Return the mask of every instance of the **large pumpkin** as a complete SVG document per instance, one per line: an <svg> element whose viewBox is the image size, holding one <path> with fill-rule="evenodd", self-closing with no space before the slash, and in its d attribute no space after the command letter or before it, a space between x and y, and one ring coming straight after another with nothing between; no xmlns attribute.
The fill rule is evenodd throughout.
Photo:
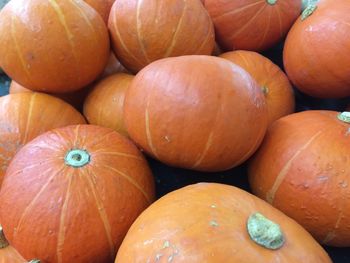
<svg viewBox="0 0 350 263"><path fill-rule="evenodd" d="M294 112L295 104L293 89L285 73L275 64L272 61L256 52L239 50L225 53L220 55L220 57L227 59L246 70L256 80L263 92L267 103L269 118L269 124L281 117L290 114Z"/></svg>
<svg viewBox="0 0 350 263"><path fill-rule="evenodd" d="M94 80L103 70L107 62L110 50L108 32L105 24L96 11L83 1L57 0L42 0L11 0L1 12L0 21L0 65L10 77L23 86L32 90L54 93L70 92L82 88Z"/></svg>
<svg viewBox="0 0 350 263"><path fill-rule="evenodd" d="M350 190L348 186L350 182L350 158L350 148L349 133L350 129L349 118L349 113L340 115L336 112L330 111L306 111L284 117L276 121L269 129L262 145L250 164L249 169L249 178L252 190L258 196L264 199L304 226L319 242L329 245L346 247L350 245L350 205L348 201L350 194Z"/></svg>
<svg viewBox="0 0 350 263"><path fill-rule="evenodd" d="M124 124L123 117L124 102L125 94L134 76L128 74L120 73L118 74L112 75L102 80L95 85L87 97L84 103L84 110L83 108L84 115L89 123L106 127L113 129L119 132L124 135L128 135Z"/></svg>
<svg viewBox="0 0 350 263"><path fill-rule="evenodd" d="M87 3L97 11L101 16L107 25L111 8L115 0L83 0Z"/></svg>
<svg viewBox="0 0 350 263"><path fill-rule="evenodd" d="M115 263L161 262L196 263L202 262L211 263L275 262L284 263L298 262L319 263L332 263L327 254L308 232L303 229L299 224L265 202L250 194L232 186L216 184L205 184L191 185L171 193L161 198L144 211L131 227L118 252Z"/></svg>
<svg viewBox="0 0 350 263"><path fill-rule="evenodd" d="M293 26L286 39L283 56L285 68L288 76L298 89L307 94L315 97L326 98L336 98L345 97L350 95L350 61L345 54L349 54L350 50L350 36L349 32L350 28L350 1L346 0L340 0L336 1L328 0L321 0L309 6Z"/></svg>
<svg viewBox="0 0 350 263"><path fill-rule="evenodd" d="M229 169L243 162L251 156L260 144L265 133L267 125L267 109L263 93L257 84L245 70L224 59L210 56L181 56L183 57L168 58L156 61L146 67L136 75L126 94L124 106L124 119L129 136L143 149L149 154L168 165L203 171L216 171Z"/></svg>
<svg viewBox="0 0 350 263"><path fill-rule="evenodd" d="M21 93L19 94L12 94L0 97L0 186L3 179L4 174L10 161L17 151L26 143L40 134L52 129L72 124L81 124L86 122L83 116L71 106L63 101L52 96L40 93Z"/></svg>
<svg viewBox="0 0 350 263"><path fill-rule="evenodd" d="M136 218L154 199L154 184L152 175L146 161L140 152L129 140L110 129L91 125L74 125L63 128L52 130L36 138L24 146L13 159L7 171L0 194L0 216L4 231L8 240L26 259L33 258L38 258L43 262L56 263L103 263L112 262L115 257L117 250L129 227Z"/></svg>
<svg viewBox="0 0 350 263"><path fill-rule="evenodd" d="M112 8L109 20L109 27L112 39L113 49L117 57L127 69L133 72L137 72L145 66L150 63L161 58L193 54L210 55L213 50L215 42L214 37L214 31L212 22L202 3L198 0L185 1L181 0L146 0L142 1L136 0L117 0L114 4Z"/></svg>
<svg viewBox="0 0 350 263"><path fill-rule="evenodd" d="M283 38L299 15L301 11L301 0L219 0L205 0L204 4L214 22L216 35L217 40L222 47L227 50L241 49L259 51L264 50L271 47Z"/></svg>

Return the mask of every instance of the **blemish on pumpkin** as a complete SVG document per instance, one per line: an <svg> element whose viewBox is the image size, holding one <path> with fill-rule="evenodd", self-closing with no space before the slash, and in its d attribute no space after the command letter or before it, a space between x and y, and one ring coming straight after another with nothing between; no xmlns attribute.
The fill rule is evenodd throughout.
<svg viewBox="0 0 350 263"><path fill-rule="evenodd" d="M346 188L348 185L347 181L341 181L339 184L341 187Z"/></svg>
<svg viewBox="0 0 350 263"><path fill-rule="evenodd" d="M145 245L152 244L153 242L153 240L147 240L142 243Z"/></svg>
<svg viewBox="0 0 350 263"><path fill-rule="evenodd" d="M213 221L210 221L210 225L214 227L218 227L219 225L215 220L211 220Z"/></svg>
<svg viewBox="0 0 350 263"><path fill-rule="evenodd" d="M165 248L169 248L170 247L170 243L167 239L164 243L162 248L165 249Z"/></svg>
<svg viewBox="0 0 350 263"><path fill-rule="evenodd" d="M163 138L168 142L170 142L171 141L168 135L167 135Z"/></svg>
<svg viewBox="0 0 350 263"><path fill-rule="evenodd" d="M159 261L163 255L164 254L159 253L157 255L156 253L155 260L158 261Z"/></svg>
<svg viewBox="0 0 350 263"><path fill-rule="evenodd" d="M211 208L216 208L216 206L217 205L213 204L212 203Z"/></svg>

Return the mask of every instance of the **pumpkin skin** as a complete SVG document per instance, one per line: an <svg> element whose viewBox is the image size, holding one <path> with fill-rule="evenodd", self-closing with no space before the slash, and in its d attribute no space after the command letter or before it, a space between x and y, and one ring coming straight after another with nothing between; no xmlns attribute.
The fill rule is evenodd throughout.
<svg viewBox="0 0 350 263"><path fill-rule="evenodd" d="M173 166L202 171L221 171L229 169L243 162L251 156L260 144L265 133L267 125L267 109L263 93L248 73L241 68L224 59L210 56L198 56L194 55L162 59L152 63L139 72L135 77L127 91L124 104L124 120L129 136L148 154L166 164Z"/></svg>
<svg viewBox="0 0 350 263"><path fill-rule="evenodd" d="M63 100L73 106L79 111L81 111L83 106L84 100L88 93L91 88L92 87L86 87L77 91L70 93L48 94L54 96L58 98ZM33 91L24 87L16 82L12 80L9 89L9 94L24 93L33 92Z"/></svg>
<svg viewBox="0 0 350 263"><path fill-rule="evenodd" d="M115 56L113 52L110 52L110 54L109 59L105 68L102 74L101 78L104 78L117 73L129 73L125 68L119 61Z"/></svg>
<svg viewBox="0 0 350 263"><path fill-rule="evenodd" d="M212 22L202 3L198 0L185 1L181 0L146 0L142 1L134 0L119 0L114 3L111 11L109 21L109 28L111 36L113 49L116 56L127 69L134 73L137 72L150 63L161 58L185 55L210 55L214 48L215 43L214 30ZM162 30L159 30L161 25Z"/></svg>
<svg viewBox="0 0 350 263"><path fill-rule="evenodd" d="M345 247L350 246L350 234L348 230L350 226L350 205L346 201L350 194L347 185L349 181L349 161L347 157L350 153L350 143L348 137L350 125L337 119L337 112L329 111L306 111L284 117L276 121L269 129L261 146L249 165L249 180L253 193L267 201L287 215L293 218L304 227L322 244Z"/></svg>
<svg viewBox="0 0 350 263"><path fill-rule="evenodd" d="M115 1L116 0L83 0L87 3L97 11L101 16L106 24L107 26L109 14L112 6Z"/></svg>
<svg viewBox="0 0 350 263"><path fill-rule="evenodd" d="M350 29L350 19L349 15L350 9L350 2L345 0L334 1L320 0L317 4L317 9L308 17L303 20L301 18L297 20L288 34L285 44L283 55L284 64L288 77L299 90L311 96L321 98L338 98L345 97L350 95L350 62L345 54L349 53L350 47L350 37L348 33Z"/></svg>
<svg viewBox="0 0 350 263"><path fill-rule="evenodd" d="M220 0L206 0L204 4L212 19L215 27L216 39L223 49L227 51L238 49L257 51L265 50L273 46L285 36L290 28L301 12L301 1L291 0Z"/></svg>
<svg viewBox="0 0 350 263"><path fill-rule="evenodd" d="M70 105L55 97L40 93L22 93L18 94L12 94L0 97L0 186L8 164L18 150L25 144L40 134L52 129L73 124L85 124L85 119L81 114Z"/></svg>
<svg viewBox="0 0 350 263"><path fill-rule="evenodd" d="M236 187L211 183L200 183L202 184L191 185L170 193L158 200L142 213L131 227L118 252L115 263L157 262L158 257L160 262L191 263L203 262L210 263L273 262L287 263L292 262L327 263L331 261L327 254L311 235L293 220L260 199ZM282 247L276 250L271 250L261 246L252 241L248 234L246 223L249 215L258 212L279 225L285 238L285 242Z"/></svg>
<svg viewBox="0 0 350 263"><path fill-rule="evenodd" d="M107 62L110 50L108 33L106 25L96 11L83 1L55 0L35 0L31 1L23 0L12 0L2 9L0 19L0 65L7 74L18 83L31 90L53 93L65 93L77 90L89 84L101 74Z"/></svg>
<svg viewBox="0 0 350 263"><path fill-rule="evenodd" d="M89 123L110 128L126 136L127 134L123 119L123 111L125 94L134 76L128 74L120 73L108 77L100 81L93 88L87 97L84 104L84 115Z"/></svg>
<svg viewBox="0 0 350 263"><path fill-rule="evenodd" d="M246 70L257 82L263 91L266 99L269 118L269 124L273 123L276 120L283 116L293 113L295 108L295 102L293 89L285 73L275 64L272 61L256 52L240 50L225 53L220 55L220 57L227 59Z"/></svg>
<svg viewBox="0 0 350 263"><path fill-rule="evenodd" d="M4 234L1 225L0 227L0 263L29 263L17 252L18 251L11 246L10 246Z"/></svg>
<svg viewBox="0 0 350 263"><path fill-rule="evenodd" d="M111 262L115 258L116 252L129 227L136 218L154 199L154 184L152 175L146 161L138 149L129 140L110 129L92 125L74 125L50 131L36 138L24 146L16 155L8 168L0 195L0 215L5 234L10 243L26 258L39 258L43 263L69 262L84 263L82 262L100 263ZM80 156L69 156L73 149L80 149ZM89 159L85 159L84 152L89 155Z"/></svg>

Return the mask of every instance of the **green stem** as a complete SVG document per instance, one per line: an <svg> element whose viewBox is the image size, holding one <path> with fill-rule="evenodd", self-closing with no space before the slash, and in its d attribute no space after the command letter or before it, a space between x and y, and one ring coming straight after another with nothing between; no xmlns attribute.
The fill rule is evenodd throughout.
<svg viewBox="0 0 350 263"><path fill-rule="evenodd" d="M304 0L302 5L302 9L303 11L301 15L301 20L303 21L313 14L317 8L318 0Z"/></svg>
<svg viewBox="0 0 350 263"><path fill-rule="evenodd" d="M272 5L276 4L277 0L266 0L268 4Z"/></svg>
<svg viewBox="0 0 350 263"><path fill-rule="evenodd" d="M340 121L342 121L346 123L350 123L350 112L344 111L346 112L339 113L337 117Z"/></svg>
<svg viewBox="0 0 350 263"><path fill-rule="evenodd" d="M75 149L68 151L65 157L65 164L75 168L79 168L84 166L88 164L90 161L90 154L85 150L78 149Z"/></svg>
<svg viewBox="0 0 350 263"><path fill-rule="evenodd" d="M41 261L37 259L35 259L28 262L29 263L40 263Z"/></svg>

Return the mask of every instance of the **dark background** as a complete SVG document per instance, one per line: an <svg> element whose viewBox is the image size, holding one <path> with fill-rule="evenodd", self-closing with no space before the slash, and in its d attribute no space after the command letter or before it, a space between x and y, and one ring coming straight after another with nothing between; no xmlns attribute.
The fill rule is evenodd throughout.
<svg viewBox="0 0 350 263"><path fill-rule="evenodd" d="M247 179L246 166L245 164L227 171L218 173L205 173L169 167L159 162L149 158L149 162L155 176L156 182L156 189L158 198L171 191L190 184L201 182L214 182L227 184L236 186L250 192L250 190ZM306 110L317 109L333 110L342 112L350 101L350 98L340 99L320 99L312 98L301 93L295 89L296 107L297 112ZM334 263L350 263L350 248L340 248L324 247L332 259ZM283 42L273 48L263 53L283 69L282 56ZM7 94L10 79L4 75L0 75L0 96Z"/></svg>

